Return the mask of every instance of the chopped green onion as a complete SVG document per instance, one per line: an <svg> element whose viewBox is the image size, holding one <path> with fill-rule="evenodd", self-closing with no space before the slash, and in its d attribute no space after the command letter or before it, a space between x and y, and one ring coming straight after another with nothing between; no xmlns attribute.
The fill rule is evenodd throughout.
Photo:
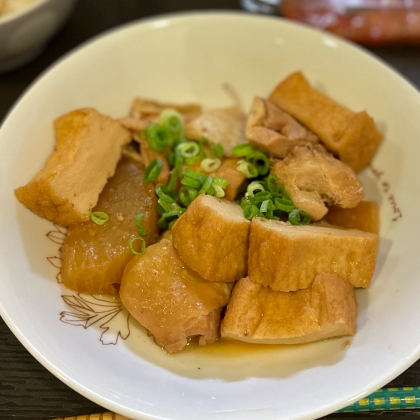
<svg viewBox="0 0 420 420"><path fill-rule="evenodd" d="M206 194L209 190L212 185L213 179L212 177L208 176L207 176L203 184L202 185L201 189L199 190L199 194Z"/></svg>
<svg viewBox="0 0 420 420"><path fill-rule="evenodd" d="M215 159L210 158L206 158L202 160L201 165L200 165L203 170L210 173L216 170L220 167L221 163L221 160L218 158L213 158Z"/></svg>
<svg viewBox="0 0 420 420"><path fill-rule="evenodd" d="M308 213L302 210L297 209L293 209L295 210L291 211L288 218L290 223L293 225L305 225L309 224L310 220L310 217Z"/></svg>
<svg viewBox="0 0 420 420"><path fill-rule="evenodd" d="M199 156L201 151L200 146L197 142L192 141L188 141L182 143L177 146L177 150L181 155L184 158L189 158Z"/></svg>
<svg viewBox="0 0 420 420"><path fill-rule="evenodd" d="M214 147L214 152L217 158L218 157L220 159L225 155L223 147L220 143L217 143Z"/></svg>
<svg viewBox="0 0 420 420"><path fill-rule="evenodd" d="M171 221L172 222L175 218L175 220L183 214L186 210L187 209L179 207L177 208L172 210L162 215L162 217L158 220L157 224L159 228L163 229L167 229Z"/></svg>
<svg viewBox="0 0 420 420"><path fill-rule="evenodd" d="M162 198L169 203L176 202L177 198L175 193L167 188L167 187L163 185L159 185L155 190L155 191L159 198Z"/></svg>
<svg viewBox="0 0 420 420"><path fill-rule="evenodd" d="M248 198L252 204L262 203L263 202L272 198L271 193L267 191L263 191L256 193L252 196L249 196L248 194Z"/></svg>
<svg viewBox="0 0 420 420"><path fill-rule="evenodd" d="M163 165L162 161L158 159L154 159L148 166L145 171L144 174L144 180L147 182L153 182L157 179L160 174L163 167Z"/></svg>
<svg viewBox="0 0 420 420"><path fill-rule="evenodd" d="M267 157L263 152L259 151L255 151L246 156L247 161L253 164L254 166L257 170L259 175L265 175L268 173L269 167L269 162Z"/></svg>
<svg viewBox="0 0 420 420"><path fill-rule="evenodd" d="M129 243L129 248L132 253L136 255L140 255L144 253L146 248L146 243L144 239L145 238L139 237L135 237L137 238L133 238ZM137 251L135 250L133 245L135 241L140 241L141 245L141 247L140 251Z"/></svg>
<svg viewBox="0 0 420 420"><path fill-rule="evenodd" d="M246 144L241 144L237 145L232 148L232 154L237 157L246 157L250 154L255 151L252 146L248 143L244 143Z"/></svg>
<svg viewBox="0 0 420 420"><path fill-rule="evenodd" d="M271 200L264 200L261 205L260 210L263 213L267 213L268 209L269 203L271 203Z"/></svg>
<svg viewBox="0 0 420 420"><path fill-rule="evenodd" d="M182 116L179 112L174 109L165 109L160 115L159 121L161 125L165 126L169 132L173 140L178 139L183 137L184 133L184 120Z"/></svg>
<svg viewBox="0 0 420 420"><path fill-rule="evenodd" d="M274 201L275 208L278 210L290 213L291 212L294 210L294 205L292 201L278 198L275 198Z"/></svg>
<svg viewBox="0 0 420 420"><path fill-rule="evenodd" d="M253 181L248 185L247 190L248 196L253 196L255 191L260 192L265 191L265 189L263 185L262 185L260 181Z"/></svg>
<svg viewBox="0 0 420 420"><path fill-rule="evenodd" d="M208 157L208 155L206 152L206 147L207 147L210 153L210 157L214 157L215 153L214 152L214 148L213 144L205 137L203 136L199 138L199 143L202 150L203 156Z"/></svg>
<svg viewBox="0 0 420 420"><path fill-rule="evenodd" d="M206 176L207 175L203 175L202 173L190 168L185 168L182 175L195 180L202 182Z"/></svg>
<svg viewBox="0 0 420 420"><path fill-rule="evenodd" d="M180 201L184 206L188 207L192 202L198 195L198 193L197 189L191 188L186 186L182 186L179 191L179 197Z"/></svg>
<svg viewBox="0 0 420 420"><path fill-rule="evenodd" d="M240 172L247 178L254 178L258 176L258 172L254 165L248 162L244 161L239 161L236 169Z"/></svg>
<svg viewBox="0 0 420 420"><path fill-rule="evenodd" d="M90 214L90 218L92 221L98 225L103 225L109 220L109 216L107 213L98 211L92 212L91 210Z"/></svg>
<svg viewBox="0 0 420 420"><path fill-rule="evenodd" d="M145 231L141 223L142 218L146 215L143 213L138 213L135 220L136 222L136 226L139 236L145 236L149 235L150 231L151 230Z"/></svg>
<svg viewBox="0 0 420 420"><path fill-rule="evenodd" d="M181 155L177 154L176 153L174 167L169 181L167 187L168 190L172 191L175 189L180 171L181 171L183 163L183 159Z"/></svg>
<svg viewBox="0 0 420 420"><path fill-rule="evenodd" d="M146 130L146 135L147 141L151 149L156 152L160 153L164 152L167 147L170 143L171 137L170 139L170 134L166 127L155 123L150 123Z"/></svg>
<svg viewBox="0 0 420 420"><path fill-rule="evenodd" d="M213 180L213 185L215 186L219 186L224 189L227 187L228 183L228 182L225 178L218 176L220 175L215 175L214 179Z"/></svg>
<svg viewBox="0 0 420 420"><path fill-rule="evenodd" d="M244 209L244 216L247 220L251 220L254 217L259 215L260 213L260 212L257 206L253 205L247 205Z"/></svg>
<svg viewBox="0 0 420 420"><path fill-rule="evenodd" d="M169 203L165 201L161 198L159 198L158 203L163 209L165 213L170 211L172 208L171 203Z"/></svg>
<svg viewBox="0 0 420 420"><path fill-rule="evenodd" d="M278 193L280 189L279 182L279 181L276 175L272 174L269 174L266 179L266 182L268 190L273 193Z"/></svg>
<svg viewBox="0 0 420 420"><path fill-rule="evenodd" d="M184 176L183 176L181 180L181 184L191 188L198 189L200 188L202 184L200 181Z"/></svg>
<svg viewBox="0 0 420 420"><path fill-rule="evenodd" d="M225 196L225 192L223 188L222 187L218 185L214 185L214 183L213 182L213 187L215 191L215 197L220 198L221 198Z"/></svg>

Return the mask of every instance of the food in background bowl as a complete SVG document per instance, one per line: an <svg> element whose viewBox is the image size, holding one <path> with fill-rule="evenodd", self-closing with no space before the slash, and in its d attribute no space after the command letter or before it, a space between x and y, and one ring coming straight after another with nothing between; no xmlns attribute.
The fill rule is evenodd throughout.
<svg viewBox="0 0 420 420"><path fill-rule="evenodd" d="M3 16L18 12L40 0L0 0L0 17Z"/></svg>

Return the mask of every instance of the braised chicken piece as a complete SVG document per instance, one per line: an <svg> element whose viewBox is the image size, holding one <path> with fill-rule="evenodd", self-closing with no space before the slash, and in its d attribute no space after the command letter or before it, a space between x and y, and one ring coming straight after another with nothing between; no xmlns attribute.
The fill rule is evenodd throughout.
<svg viewBox="0 0 420 420"><path fill-rule="evenodd" d="M251 108L247 123L246 131L246 135L251 145L267 153L272 157L285 158L290 151L296 146L312 145L322 151L325 151L317 136L303 126L288 114L269 101L256 97Z"/></svg>
<svg viewBox="0 0 420 420"><path fill-rule="evenodd" d="M205 110L197 117L186 123L186 137L189 139L197 140L201 137L205 137L211 142L215 144L220 143L223 147L226 156L231 157L232 153L231 151L234 146L247 142L245 134L246 117L241 110L235 107L221 109L211 109Z"/></svg>
<svg viewBox="0 0 420 420"><path fill-rule="evenodd" d="M131 141L131 137L129 131L123 128L118 122L107 116L101 114L91 108L87 108L68 113L55 120L56 144L56 149L49 157L44 167L28 184L15 190L16 196L25 206L38 215L62 226L67 226L89 220L89 211L96 205L100 193L104 187L109 177L113 175L121 154L122 147Z"/></svg>
<svg viewBox="0 0 420 420"><path fill-rule="evenodd" d="M296 207L307 212L313 221L317 221L323 218L328 211L327 204L347 208L355 207L363 198L364 194L362 185L351 168L328 154L309 147L295 147L284 160L276 160L271 169L272 173L276 175L283 186L290 194Z"/></svg>
<svg viewBox="0 0 420 420"><path fill-rule="evenodd" d="M325 273L317 275L310 288L289 293L272 291L272 289L253 282L248 278L241 279L235 286L221 326L221 338L228 338L252 343L269 344L292 344L312 342L334 337L352 335L356 334L356 323L357 309L354 291L349 282L334 275Z"/></svg>
<svg viewBox="0 0 420 420"><path fill-rule="evenodd" d="M330 207L328 212L322 220L330 224L347 229L358 229L362 231L379 234L379 227L380 223L379 206L377 202L373 201L362 201L355 208L345 209L334 206Z"/></svg>
<svg viewBox="0 0 420 420"><path fill-rule="evenodd" d="M247 275L247 269L250 222L243 217L243 210L237 203L207 195L200 195L192 203L184 214L177 220L172 229L172 238L174 246L187 266L199 274L206 280L220 282L233 282Z"/></svg>
<svg viewBox="0 0 420 420"><path fill-rule="evenodd" d="M333 273L350 282L352 286L365 288L369 286L375 268L378 244L378 235L357 230L347 230L313 225L301 226L296 226L283 222L258 218L254 218L251 223L249 253L249 276L252 281L266 286L270 286L273 290L286 292L308 288L317 274L328 272Z"/></svg>
<svg viewBox="0 0 420 420"><path fill-rule="evenodd" d="M231 284L206 281L184 263L170 241L163 239L158 243L148 247L143 255L136 256L130 261L125 270L121 285L120 296L123 303L133 317L154 335L156 343L161 346L169 353L174 353L182 349L188 342L189 337L199 336L199 345L207 345L212 343L219 337L219 327L221 310L229 301L231 289Z"/></svg>
<svg viewBox="0 0 420 420"><path fill-rule="evenodd" d="M125 266L134 255L129 248L130 241L138 236L136 225L136 216L140 213L146 214L140 222L146 232L150 230L149 235L145 238L147 244L152 243L157 233L157 215L154 209L157 201L153 185L143 182L144 169L141 163L123 157L119 163L115 174L108 182L100 195L99 200L93 211L103 211L109 216L109 220L103 225L99 225L91 221L70 226L62 250L63 265L62 272L62 277L64 285L80 293L108 293L113 294L117 292ZM132 245L136 250L138 245L136 240Z"/></svg>
<svg viewBox="0 0 420 420"><path fill-rule="evenodd" d="M383 136L376 126L374 121L365 111L357 113L353 112L337 103L327 96L312 87L300 71L292 74L280 83L269 96L269 100L291 115L319 136L325 147L355 171L359 171L368 165L381 141Z"/></svg>

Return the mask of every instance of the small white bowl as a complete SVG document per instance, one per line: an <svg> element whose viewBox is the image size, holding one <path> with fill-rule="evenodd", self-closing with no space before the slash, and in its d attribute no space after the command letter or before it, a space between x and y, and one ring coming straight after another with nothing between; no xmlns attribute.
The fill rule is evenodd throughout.
<svg viewBox="0 0 420 420"><path fill-rule="evenodd" d="M76 0L39 0L18 12L0 17L0 72L10 71L11 70L25 64L36 57L43 49L47 41L55 34L65 21L72 10Z"/></svg>

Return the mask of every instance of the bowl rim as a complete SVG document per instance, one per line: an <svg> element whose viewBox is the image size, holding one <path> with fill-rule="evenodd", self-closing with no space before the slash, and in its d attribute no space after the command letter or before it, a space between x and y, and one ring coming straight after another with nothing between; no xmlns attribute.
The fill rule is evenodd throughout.
<svg viewBox="0 0 420 420"><path fill-rule="evenodd" d="M0 25L12 22L13 20L17 20L22 17L33 12L35 10L41 7L45 4L54 0L37 0L34 2L26 7L17 12L15 12L5 15L4 16L0 15Z"/></svg>
<svg viewBox="0 0 420 420"><path fill-rule="evenodd" d="M228 11L211 9L202 11L183 11L156 15L135 20L114 27L102 32L83 42L66 53L41 72L28 86L17 99L5 116L0 125L0 133L3 126L28 92L51 72L63 63L79 52L116 33L138 25L168 20L189 18L196 19L211 17L222 17L245 18L255 20L267 20L278 21L285 25L298 26L307 31L322 33L333 39L354 51L378 63L386 70L398 78L400 82L412 88L420 99L419 89L385 61L364 48L347 40L301 23L288 20L277 16L259 15L253 15L247 12L239 10L235 11ZM97 404L104 405L113 410L124 415L141 414L123 405L101 396L88 389L82 384L75 381L69 377L67 373L51 363L38 350L32 343L27 340L24 334L14 323L5 311L0 298L0 314L13 333L37 361L69 387ZM409 368L420 356L420 342L418 347L412 350L411 354L395 365L393 371L382 376L381 380L376 383L374 387L370 386L359 392L357 396L347 401L348 405L353 403L375 391L378 386L383 386ZM327 407L320 407L310 415L325 416L342 407L342 403L336 403ZM37 5L46 3L53 0L40 0ZM145 419L156 419L142 413Z"/></svg>

